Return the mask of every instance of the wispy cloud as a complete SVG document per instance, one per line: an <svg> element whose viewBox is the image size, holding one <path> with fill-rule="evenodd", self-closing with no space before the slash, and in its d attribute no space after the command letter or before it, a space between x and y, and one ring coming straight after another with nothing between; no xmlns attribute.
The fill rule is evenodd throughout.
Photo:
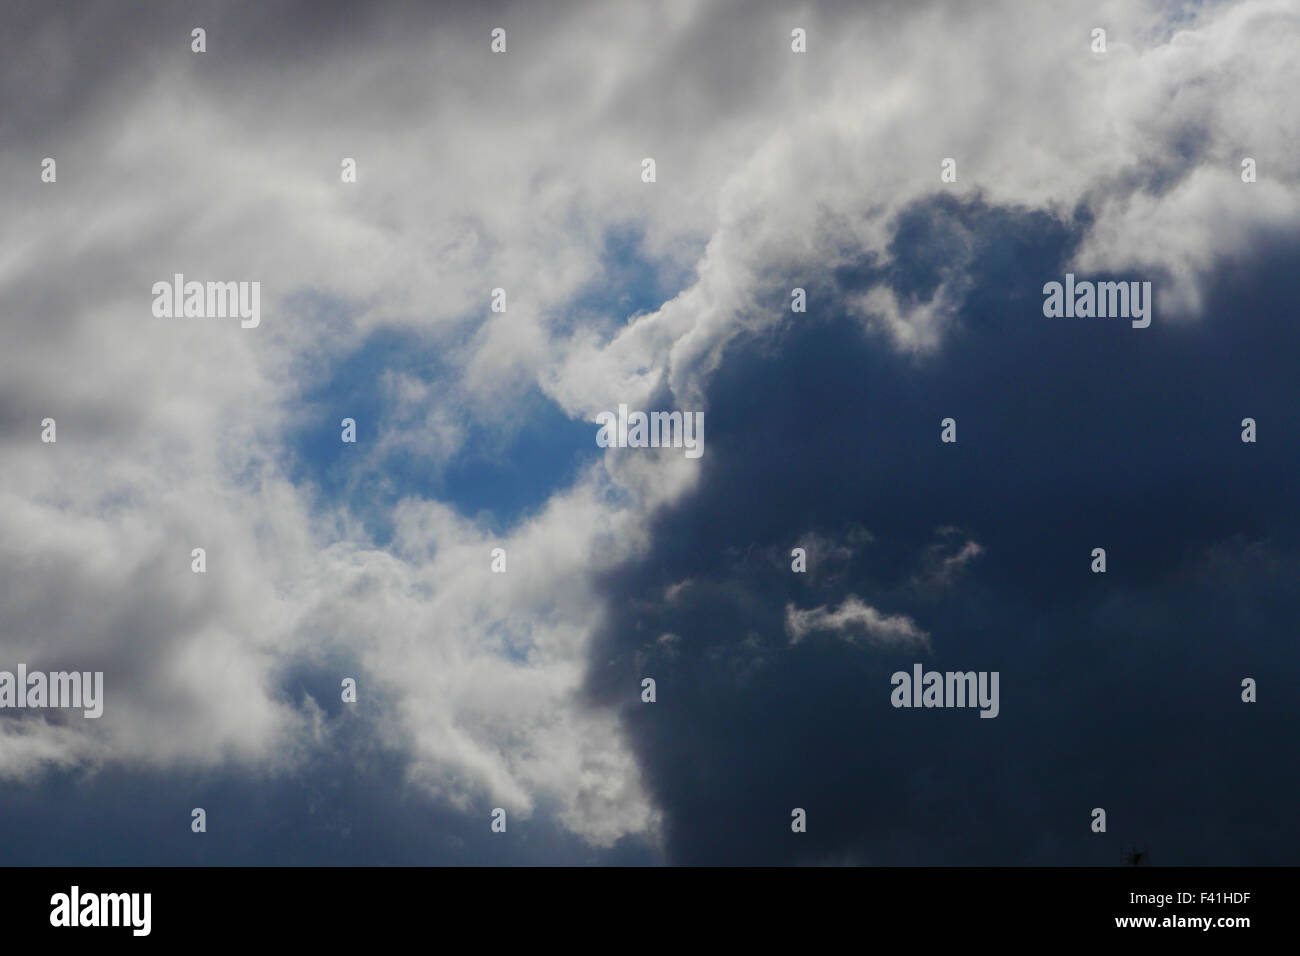
<svg viewBox="0 0 1300 956"><path fill-rule="evenodd" d="M909 616L884 614L854 595L850 595L837 607L822 606L801 610L790 604L786 605L785 624L791 645L797 644L807 635L816 632L828 632L850 642L863 642L891 648L918 648L928 650L930 645L929 634L922 630Z"/></svg>

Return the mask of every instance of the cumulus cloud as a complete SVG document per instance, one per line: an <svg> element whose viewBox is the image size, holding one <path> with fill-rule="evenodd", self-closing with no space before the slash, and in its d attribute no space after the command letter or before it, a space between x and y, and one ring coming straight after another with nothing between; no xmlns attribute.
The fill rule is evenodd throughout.
<svg viewBox="0 0 1300 956"><path fill-rule="evenodd" d="M1198 314L1201 282L1215 264L1300 224L1296 130L1269 120L1283 77L1296 78L1289 50L1300 36L1300 16L1291 3L1267 1L1200 6L1177 20L1164 4L1123 4L985 8L979 14L945 5L920 5L905 13L885 6L833 21L836 29L814 37L816 56L766 82L768 126L751 128L748 157L734 165L718 192L716 220L693 285L602 347L577 344L553 389L567 407L589 414L610 390L649 393L664 375L682 401L700 401L702 380L716 368L726 343L740 333L773 328L787 318L789 288L814 285L835 266L872 258L883 273L902 266L892 246L900 214L916 201L942 192L1019 209L1037 209L1083 229L1073 269L1133 272L1156 279L1158 314L1180 319ZM947 238L941 281L925 298L902 295L888 284L874 284L851 301L866 325L883 329L901 349L924 352L938 347L965 300L972 244L959 233ZM1239 163L1244 155L1268 156L1257 183L1242 184ZM1089 52L1090 30L1104 21L1110 40L1106 55ZM957 160L957 183L940 184L940 160ZM1013 42L1017 57L996 57Z"/></svg>

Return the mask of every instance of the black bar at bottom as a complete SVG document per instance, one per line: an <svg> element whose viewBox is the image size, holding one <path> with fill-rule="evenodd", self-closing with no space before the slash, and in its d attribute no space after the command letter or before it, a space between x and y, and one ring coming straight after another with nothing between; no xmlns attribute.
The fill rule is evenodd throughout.
<svg viewBox="0 0 1300 956"><path fill-rule="evenodd" d="M1188 941L1192 936L1229 944L1257 931L1286 936L1299 883L1295 868L1116 868L1109 869L737 868L586 869L544 868L37 868L0 870L0 907L6 940L64 936L92 945L115 938L129 945L196 941L397 942L422 932L427 942L460 946L454 939L491 945L535 945L570 939L574 947L676 947L713 938L733 946L751 938L769 945L782 938L831 947L830 932L864 945L902 934L920 944L950 937L975 941L1095 938Z"/></svg>

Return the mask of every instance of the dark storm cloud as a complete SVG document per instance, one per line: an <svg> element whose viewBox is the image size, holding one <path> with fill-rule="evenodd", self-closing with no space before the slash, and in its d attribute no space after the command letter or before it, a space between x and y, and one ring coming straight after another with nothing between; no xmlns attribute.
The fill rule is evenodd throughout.
<svg viewBox="0 0 1300 956"><path fill-rule="evenodd" d="M1038 215L943 198L914 205L897 222L892 275L867 262L833 276L840 294L881 282L923 302L955 253L975 281L959 324L936 356L908 359L828 307L784 334L779 353L757 340L733 346L708 392L710 432L699 493L660 515L646 560L609 575L611 617L592 654L591 693L604 702L632 699L643 675L657 679L657 703L628 705L625 718L652 794L665 812L669 859L683 863L848 861L888 864L1113 864L1135 842L1161 863L1287 863L1300 851L1293 745L1300 723L1294 696L1300 661L1291 633L1300 610L1300 512L1294 501L1294 464L1300 443L1300 382L1291 369L1300 334L1292 318L1300 246L1293 237L1258 250L1252 266L1215 277L1204 321L1133 330L1125 320L1043 318L1041 285L1062 275L1078 228ZM906 614L931 635L931 655L865 646L822 634L789 647L782 609L836 604L854 594L884 614ZM1001 672L1001 715L990 721L969 710L892 709L889 675L918 661L931 669ZM857 526L872 533L845 573L823 578L811 553L809 575L736 555L790 551L809 531ZM934 546L957 533L984 549L959 577L934 586ZM1241 678L1259 680L1260 703L1240 702ZM1109 833L1089 832L1091 808L1108 810ZM959 443L940 443L940 419L956 418ZM1260 443L1242 444L1240 421L1259 421ZM1092 548L1107 549L1108 573L1090 573ZM808 810L808 833L790 832L793 807ZM950 236L963 236L960 253L943 250Z"/></svg>

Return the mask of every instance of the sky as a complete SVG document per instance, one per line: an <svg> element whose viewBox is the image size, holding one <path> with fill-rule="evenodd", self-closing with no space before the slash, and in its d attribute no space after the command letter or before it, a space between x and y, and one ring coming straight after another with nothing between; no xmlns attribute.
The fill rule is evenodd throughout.
<svg viewBox="0 0 1300 956"><path fill-rule="evenodd" d="M104 713L0 705L0 863L30 865L1116 865L1136 846L1155 864L1294 864L1298 858L1300 521L1293 476L1299 459L1300 128L1290 104L1300 80L1298 2L823 2L51 4L5 0L0 46L0 670L102 672ZM153 284L186 280L260 283L260 321L156 315ZM1046 284L1079 281L1151 283L1151 321L1047 315ZM600 416L620 408L703 415L702 453L603 444ZM972 707L896 707L895 674L924 670L999 675L996 717Z"/></svg>

